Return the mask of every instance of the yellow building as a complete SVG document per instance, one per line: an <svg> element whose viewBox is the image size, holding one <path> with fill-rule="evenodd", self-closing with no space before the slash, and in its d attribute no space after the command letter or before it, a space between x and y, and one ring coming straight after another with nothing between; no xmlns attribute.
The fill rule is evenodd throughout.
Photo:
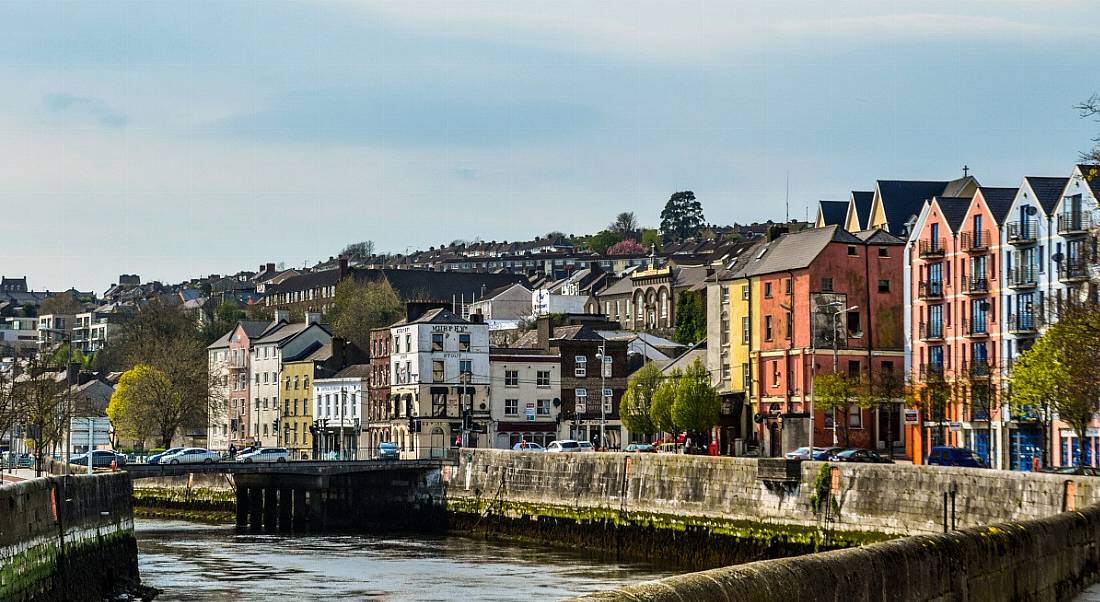
<svg viewBox="0 0 1100 602"><path fill-rule="evenodd" d="M292 459L311 459L313 452L313 440L310 430L313 421L312 406L314 380L325 376L325 364L332 356L332 345L328 344L307 352L302 356L283 361L280 371L281 379L280 394L280 422L279 445L290 449Z"/></svg>
<svg viewBox="0 0 1100 602"><path fill-rule="evenodd" d="M741 267L756 245L743 251L741 255L725 268L717 271L707 284L707 364L717 388L723 400L723 409L719 425L720 453L741 455L747 450L746 445L753 436L753 409L751 404L753 379L750 357L753 332L751 325L751 280L741 274Z"/></svg>

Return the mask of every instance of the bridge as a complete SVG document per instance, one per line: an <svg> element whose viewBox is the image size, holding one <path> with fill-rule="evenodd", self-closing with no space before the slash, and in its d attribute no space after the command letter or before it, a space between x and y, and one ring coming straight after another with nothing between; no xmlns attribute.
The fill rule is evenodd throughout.
<svg viewBox="0 0 1100 602"><path fill-rule="evenodd" d="M192 474L224 474L231 477L235 488L237 527L255 530L280 531L382 528L390 529L407 527L422 530L446 526L446 512L442 469L451 462L444 460L365 460L361 461L294 461L278 463L249 463L233 462L175 465L127 465L121 469L133 479L186 476Z"/></svg>

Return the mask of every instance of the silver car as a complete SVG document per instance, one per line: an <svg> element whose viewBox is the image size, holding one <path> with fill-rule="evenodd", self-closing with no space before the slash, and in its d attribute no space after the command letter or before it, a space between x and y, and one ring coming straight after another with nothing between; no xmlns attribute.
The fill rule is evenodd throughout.
<svg viewBox="0 0 1100 602"><path fill-rule="evenodd" d="M160 459L159 464L168 464L172 465L183 464L211 464L219 461L221 456L204 448L186 448L176 453L166 456Z"/></svg>
<svg viewBox="0 0 1100 602"><path fill-rule="evenodd" d="M546 452L553 453L569 453L582 451L580 443L574 440L555 440L548 444L546 448Z"/></svg>
<svg viewBox="0 0 1100 602"><path fill-rule="evenodd" d="M272 463L276 462L280 463L288 461L290 454L288 450L284 448L260 448L260 449L247 453L238 456L238 460L245 463Z"/></svg>

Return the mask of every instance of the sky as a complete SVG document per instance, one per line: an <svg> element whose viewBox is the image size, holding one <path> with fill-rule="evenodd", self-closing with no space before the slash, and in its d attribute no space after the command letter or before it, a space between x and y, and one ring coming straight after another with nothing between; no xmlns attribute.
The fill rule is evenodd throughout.
<svg viewBox="0 0 1100 602"><path fill-rule="evenodd" d="M1100 48L1091 0L906 0L599 2L577 0L234 1L0 1L0 275L27 276L33 289L105 290L122 272L168 282L277 262L296 267L329 258L350 242L373 239L380 251L399 252L465 239L520 240L553 231L594 233L627 209L652 226L672 191L691 189L701 201L708 222L721 224L783 218L788 179L791 218L812 217L817 199L846 199L850 190L872 190L875 179L948 179L960 176L965 163L984 185L1017 186L1025 175L1066 176L1100 125L1080 118L1072 106L1100 90L1095 67Z"/></svg>

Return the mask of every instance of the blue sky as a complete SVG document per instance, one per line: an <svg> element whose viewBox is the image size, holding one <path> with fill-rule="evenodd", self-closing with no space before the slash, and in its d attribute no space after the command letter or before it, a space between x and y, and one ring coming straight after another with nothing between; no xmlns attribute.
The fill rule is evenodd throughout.
<svg viewBox="0 0 1100 602"><path fill-rule="evenodd" d="M664 201L676 190L693 189L712 223L782 218L785 175L790 174L791 216L799 217L819 199L844 199L852 189L870 189L877 178L943 179L958 176L964 163L986 185L1016 186L1024 175L1065 175L1100 125L1080 120L1072 106L1100 89L1094 67L1100 48L1087 0L746 2L434 1L377 2L185 1L171 2L0 2L0 199L4 205L0 274L29 276L32 287L103 290L123 272L166 281L249 268L270 260L296 266L332 256L347 242L373 238L381 249L396 252L467 238L514 240L556 230L580 233L601 229L620 210L634 210L645 225L655 224Z"/></svg>

